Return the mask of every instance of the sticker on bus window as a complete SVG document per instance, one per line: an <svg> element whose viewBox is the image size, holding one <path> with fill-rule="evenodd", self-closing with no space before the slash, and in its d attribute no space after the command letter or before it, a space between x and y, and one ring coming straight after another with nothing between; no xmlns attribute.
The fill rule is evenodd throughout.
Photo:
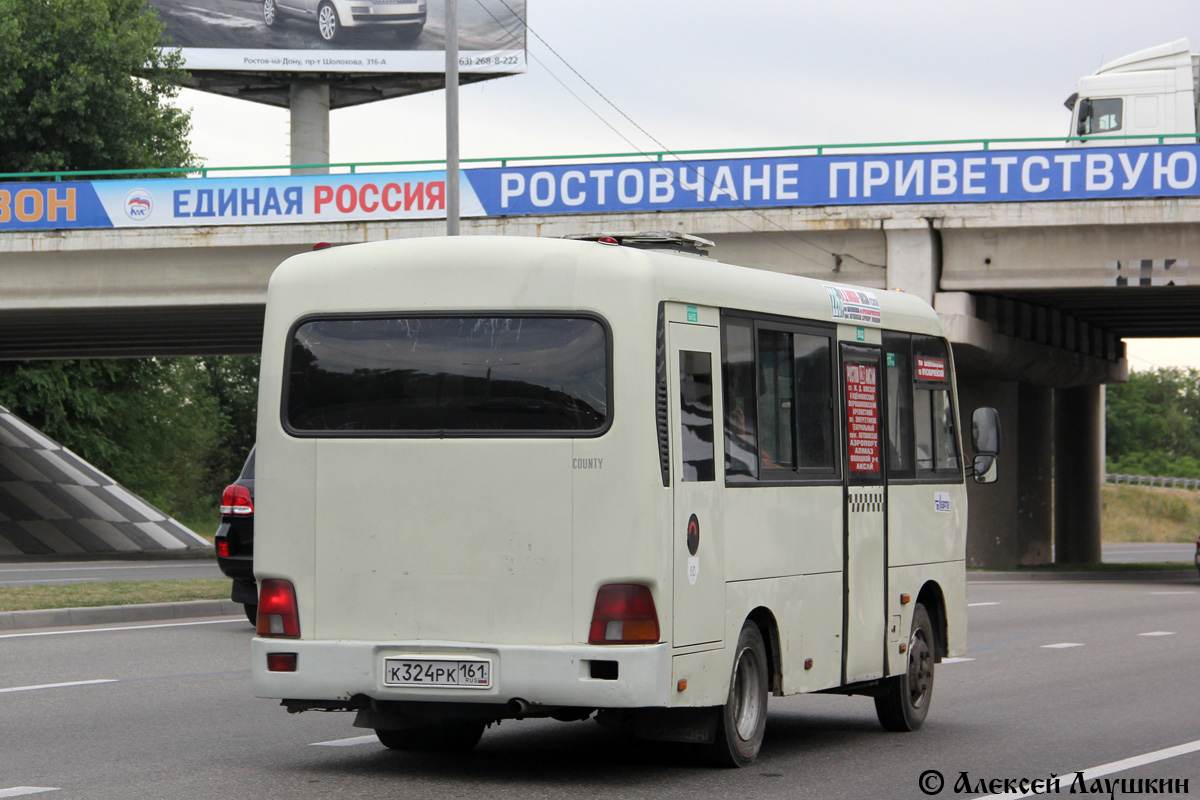
<svg viewBox="0 0 1200 800"><path fill-rule="evenodd" d="M880 457L876 367L869 365L845 364L849 460L850 472L871 473L880 471Z"/></svg>
<svg viewBox="0 0 1200 800"><path fill-rule="evenodd" d="M831 316L835 319L839 319L855 322L864 322L878 324L882 324L882 316L878 298L870 291L825 285L831 304Z"/></svg>
<svg viewBox="0 0 1200 800"><path fill-rule="evenodd" d="M945 359L925 356L918 356L916 359L917 365L916 376L918 380L945 381L946 379Z"/></svg>

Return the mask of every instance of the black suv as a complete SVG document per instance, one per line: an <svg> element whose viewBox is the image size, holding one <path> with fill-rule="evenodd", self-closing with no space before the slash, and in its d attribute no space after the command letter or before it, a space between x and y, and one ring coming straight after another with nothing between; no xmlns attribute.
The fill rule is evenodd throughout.
<svg viewBox="0 0 1200 800"><path fill-rule="evenodd" d="M221 524L215 536L215 545L218 565L224 575L232 579L231 600L243 604L247 618L252 624L256 623L258 595L253 569L254 475L255 449L252 449L237 480L224 489L221 501Z"/></svg>

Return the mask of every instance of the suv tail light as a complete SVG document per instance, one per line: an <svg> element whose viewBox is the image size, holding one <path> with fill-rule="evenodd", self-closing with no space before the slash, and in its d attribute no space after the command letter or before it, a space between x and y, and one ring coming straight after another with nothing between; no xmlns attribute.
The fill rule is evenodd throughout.
<svg viewBox="0 0 1200 800"><path fill-rule="evenodd" d="M278 579L264 579L260 583L258 610L256 629L258 635L273 638L299 638L300 634L296 595L294 587L290 581Z"/></svg>
<svg viewBox="0 0 1200 800"><path fill-rule="evenodd" d="M601 587L597 594L589 637L589 644L633 644L658 643L660 636L658 618L652 595L647 586L634 584L609 584Z"/></svg>
<svg viewBox="0 0 1200 800"><path fill-rule="evenodd" d="M252 498L247 487L239 485L230 485L225 488L222 497L220 509L220 514L241 516L248 515L253 515L254 511Z"/></svg>

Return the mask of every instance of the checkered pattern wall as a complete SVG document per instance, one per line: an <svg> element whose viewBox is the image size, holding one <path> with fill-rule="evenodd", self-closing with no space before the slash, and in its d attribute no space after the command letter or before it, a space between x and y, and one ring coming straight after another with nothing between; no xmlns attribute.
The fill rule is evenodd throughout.
<svg viewBox="0 0 1200 800"><path fill-rule="evenodd" d="M202 538L135 495L4 408L0 406L0 555L182 550L210 546Z"/></svg>

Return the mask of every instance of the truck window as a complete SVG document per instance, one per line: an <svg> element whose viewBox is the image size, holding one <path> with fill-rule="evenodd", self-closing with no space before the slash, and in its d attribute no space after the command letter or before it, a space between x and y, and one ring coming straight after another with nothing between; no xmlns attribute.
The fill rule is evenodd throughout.
<svg viewBox="0 0 1200 800"><path fill-rule="evenodd" d="M1105 133L1116 131L1122 129L1123 103L1122 98L1106 98L1080 102L1080 117L1077 130L1080 136Z"/></svg>
<svg viewBox="0 0 1200 800"><path fill-rule="evenodd" d="M524 433L573 436L602 433L609 421L609 349L607 328L598 319L562 316L484 317L365 316L310 319L295 327L290 346L284 401L286 423L293 435L509 435Z"/></svg>

